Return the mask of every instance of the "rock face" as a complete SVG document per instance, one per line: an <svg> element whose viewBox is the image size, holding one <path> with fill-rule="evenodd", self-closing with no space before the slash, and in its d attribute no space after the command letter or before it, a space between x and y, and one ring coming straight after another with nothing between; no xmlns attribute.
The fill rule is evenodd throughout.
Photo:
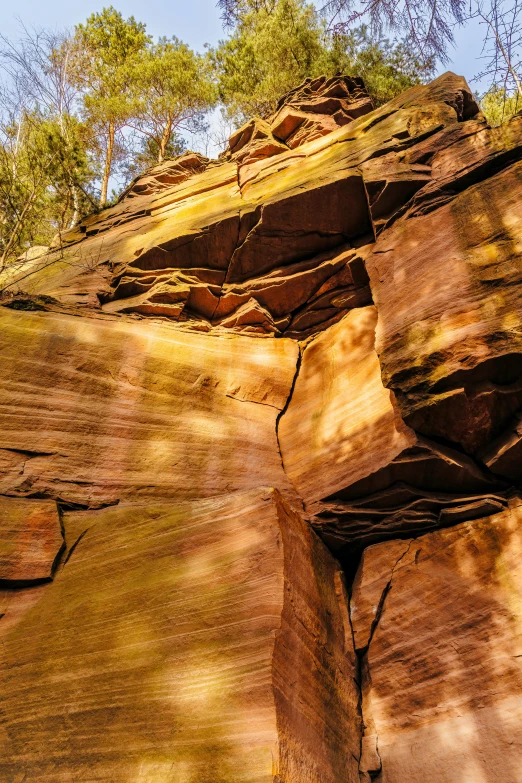
<svg viewBox="0 0 522 783"><path fill-rule="evenodd" d="M450 72L374 110L360 79L342 76L307 81L283 97L272 116L254 119L236 131L218 162L190 152L154 167L132 182L116 204L83 222L0 275L0 689L0 779L9 783L365 783L522 781L520 765L522 582L521 569L522 455L522 118L489 128L464 80Z"/></svg>
<svg viewBox="0 0 522 783"><path fill-rule="evenodd" d="M383 783L430 780L467 782L520 779L522 692L522 646L520 609L522 596L522 507L518 499L510 508L498 514L412 539L378 544L366 549L354 584L351 611L356 647L364 653L365 703L365 733L378 734Z"/></svg>
<svg viewBox="0 0 522 783"><path fill-rule="evenodd" d="M325 135L372 111L373 105L361 79L344 76L338 76L327 79L323 76L315 79L308 78L304 83L281 98L274 113L266 120L254 118L236 131L230 138L229 146L223 157L245 164L276 155Z"/></svg>
<svg viewBox="0 0 522 783"><path fill-rule="evenodd" d="M0 582L22 582L46 579L52 576L53 566L63 545L63 540L56 503L47 500L37 501L18 499L0 496Z"/></svg>
<svg viewBox="0 0 522 783"><path fill-rule="evenodd" d="M255 491L194 503L121 507L88 513L65 514L64 529L71 556L59 576L4 641L3 667L20 669L19 675L3 679L1 779L52 782L66 779L115 781L146 780L242 781L321 780L331 783L358 780L357 690L355 685L352 636L342 594L335 591L340 574L335 560L307 526L273 490Z"/></svg>
<svg viewBox="0 0 522 783"><path fill-rule="evenodd" d="M350 545L357 545L481 516L503 508L506 502L502 492L504 486L467 455L418 434L403 422L393 393L383 386L378 355L375 348L376 307L354 309L344 319L321 334L303 349L301 364L291 401L279 424L279 440L285 469L312 516L311 522L334 550Z"/></svg>
<svg viewBox="0 0 522 783"><path fill-rule="evenodd" d="M14 273L10 290L18 288L53 297L65 305L87 305L108 313L128 313L164 317L198 330L222 329L302 338L328 326L353 308L372 303L363 257L356 249L372 241L374 229L431 180L429 165L412 156L411 147L447 127L453 130L478 110L464 81L449 75L428 86L415 88L386 106L365 114L371 106L358 81L340 79L318 84L317 105L345 105L343 125L294 148L285 148L252 162L230 159L217 164L192 155L162 165L138 180L116 206L86 220L60 238L56 252L34 259L31 269ZM302 111L317 99L311 96L312 85L304 85L287 99L278 111ZM333 122L331 114L315 115L327 124ZM353 102L355 118L346 123ZM484 129L484 122L474 121L475 130ZM232 151L241 143L232 137ZM328 95L332 91L346 96Z"/></svg>
<svg viewBox="0 0 522 783"><path fill-rule="evenodd" d="M0 485L4 495L29 497L42 494L62 503L94 508L130 499L204 497L271 484L289 492L291 486L281 466L275 429L277 417L285 405L295 373L298 349L292 341L261 340L235 334L217 338L171 330L167 324L147 324L145 329L134 320L80 319L64 313L20 312L1 307L0 343L5 366L0 382L0 457L6 465ZM37 383L27 382L32 375Z"/></svg>

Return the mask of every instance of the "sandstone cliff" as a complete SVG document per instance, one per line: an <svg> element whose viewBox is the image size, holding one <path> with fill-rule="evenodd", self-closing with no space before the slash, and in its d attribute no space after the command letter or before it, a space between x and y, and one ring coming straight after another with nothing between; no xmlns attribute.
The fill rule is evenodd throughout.
<svg viewBox="0 0 522 783"><path fill-rule="evenodd" d="M522 783L522 645L522 117L489 128L463 78L448 73L374 110L359 78L310 79L283 98L272 117L253 120L235 133L218 162L190 153L158 165L132 183L116 205L83 221L46 251L1 275L0 472L0 780L9 783L182 783Z"/></svg>

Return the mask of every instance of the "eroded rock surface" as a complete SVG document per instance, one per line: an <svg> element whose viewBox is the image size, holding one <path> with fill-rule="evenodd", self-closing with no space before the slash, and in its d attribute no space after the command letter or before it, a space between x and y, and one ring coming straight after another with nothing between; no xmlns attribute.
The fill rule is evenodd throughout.
<svg viewBox="0 0 522 783"><path fill-rule="evenodd" d="M37 248L0 276L0 540L1 779L7 783L119 783L405 783L522 783L520 764L520 557L522 421L521 271L522 267L522 119L490 129L464 80L450 72L374 110L360 80L342 76L307 81L282 98L275 113L238 128L218 162L190 152L154 167L133 182L114 206L87 218L48 248Z"/></svg>
<svg viewBox="0 0 522 783"><path fill-rule="evenodd" d="M223 157L227 159L233 159L243 164L251 163L299 147L307 142L325 135L372 111L373 104L365 89L362 79L343 76L336 76L328 79L323 76L315 79L307 78L304 83L281 98L274 113L266 119L254 118L236 131L230 138L229 145Z"/></svg>
<svg viewBox="0 0 522 783"><path fill-rule="evenodd" d="M347 612L337 596L338 565L320 541L274 490L257 490L190 504L131 506L65 515L64 525L70 556L60 575L5 639L2 660L2 707L0 775L3 781L23 779L48 783L74 778L84 781L238 781L321 780L327 783L357 783L359 743L353 645Z"/></svg>
<svg viewBox="0 0 522 783"><path fill-rule="evenodd" d="M312 523L334 550L458 522L500 510L507 503L503 494L505 487L467 455L418 434L404 423L392 392L383 386L379 361L375 348L376 307L355 309L303 349L300 368L290 403L279 423L278 434L285 470L312 516Z"/></svg>
<svg viewBox="0 0 522 783"><path fill-rule="evenodd" d="M383 543L367 548L352 590L351 614L357 648L365 653L364 710L365 733L377 735L383 783L434 781L472 783L520 779L522 692L522 641L521 500L515 499L509 509L498 514L409 540Z"/></svg>
<svg viewBox="0 0 522 783"><path fill-rule="evenodd" d="M173 330L166 324L141 324L126 320L80 319L64 313L20 312L0 308L0 344L5 368L0 378L0 456L5 465L0 481L1 493L12 496L45 495L63 503L94 507L131 499L204 497L272 483L287 492L292 488L282 469L275 431L275 422L287 399L295 372L298 348L291 340L261 340L241 335L213 337Z"/></svg>
<svg viewBox="0 0 522 783"><path fill-rule="evenodd" d="M0 582L32 582L46 579L51 577L54 564L63 545L63 538L56 504L48 500L30 500L10 498L0 495Z"/></svg>
<svg viewBox="0 0 522 783"><path fill-rule="evenodd" d="M86 220L62 236L54 252L34 259L31 276L15 271L11 286L56 298L63 303L101 308L105 311L165 317L201 329L222 328L259 333L303 337L328 326L354 307L372 303L366 273L356 248L372 241L377 224L397 211L430 177L430 167L424 162L410 162L406 151L443 128L453 128L478 111L464 80L449 74L427 86L414 88L384 107L373 111L360 81L344 78L307 83L286 97L271 123L283 139L283 113L287 119L297 111L309 118L292 131L301 135L299 145L264 154L255 160L230 157L217 164L189 154L162 164L136 181L116 206ZM258 122L236 134L231 139L231 150L269 133L268 121ZM386 168L374 164L385 156Z"/></svg>

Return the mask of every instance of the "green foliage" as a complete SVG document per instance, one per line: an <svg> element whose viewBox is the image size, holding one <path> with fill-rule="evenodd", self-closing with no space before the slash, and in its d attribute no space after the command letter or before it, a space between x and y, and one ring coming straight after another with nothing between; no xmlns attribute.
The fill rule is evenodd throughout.
<svg viewBox="0 0 522 783"><path fill-rule="evenodd" d="M230 114L239 123L254 115L266 116L272 111L281 95L307 78L323 74L330 76L338 72L362 76L376 105L385 102L414 84L425 81L433 72L433 62L422 63L414 56L406 41L393 43L385 39L376 41L370 37L367 28L363 27L345 34L331 34L313 6L303 0L277 0L271 4L253 5L249 3L236 13L234 31L229 39L221 42L218 48L211 53L215 69L219 74L220 97Z"/></svg>
<svg viewBox="0 0 522 783"><path fill-rule="evenodd" d="M497 126L508 120L522 109L522 100L519 94L516 92L510 95L504 88L493 86L483 97L480 102L480 107L490 125Z"/></svg>
<svg viewBox="0 0 522 783"><path fill-rule="evenodd" d="M313 6L299 0L280 0L272 5L263 5L257 9L250 9L240 16L235 30L229 39L220 42L219 48L210 53L219 79L220 98L230 113L240 122L255 115L264 116L272 111L280 96L301 82L305 77L319 75L325 67L326 43L326 30Z"/></svg>
<svg viewBox="0 0 522 783"><path fill-rule="evenodd" d="M132 73L132 90L134 97L134 121L136 129L146 135L157 148L157 160L160 161L167 156L167 146L174 132L183 125L186 129L192 127L217 101L217 92L210 70L208 59L196 54L184 43L174 37L172 39L162 38L155 44L148 47L136 61Z"/></svg>
<svg viewBox="0 0 522 783"><path fill-rule="evenodd" d="M414 85L428 81L434 76L435 64L432 60L422 61L415 56L413 47L406 41L392 42L385 38L376 40L371 37L365 25L346 34L340 34L334 37L329 52L331 60L330 73L337 71L362 77L375 106L382 105Z"/></svg>
<svg viewBox="0 0 522 783"><path fill-rule="evenodd" d="M119 12L111 7L90 16L85 24L77 26L75 35L76 47L76 77L83 94L84 116L97 137L100 154L105 156L103 171L100 203L106 203L108 183L116 152L124 147L123 138L119 134L126 126L146 136L150 143L146 147L139 143L135 163L139 167L144 153L150 153L153 148L157 150L156 160L161 162L168 153L168 146L176 132L181 128L187 129L197 123L218 98L210 72L208 59L194 53L187 45L175 38L162 38L155 44L147 34L145 26L131 17L125 21Z"/></svg>
<svg viewBox="0 0 522 783"><path fill-rule="evenodd" d="M126 20L111 6L91 15L84 24L79 24L75 30L76 50L76 66L75 75L83 91L84 104L89 120L106 124L112 122L116 125L124 124L132 112L132 99L128 91L132 85L136 60L151 40L145 31L145 25L136 21L133 16Z"/></svg>
<svg viewBox="0 0 522 783"><path fill-rule="evenodd" d="M143 24L131 16L127 20L112 6L91 15L74 29L74 35L50 31L32 33L25 28L17 44L0 38L0 267L11 262L31 245L48 245L54 235L75 224L83 214L107 203L110 176L116 171L128 182L155 163L182 153L186 149L185 132L202 131L209 110L219 101L227 124L237 124L252 116L272 113L280 97L307 77L340 72L362 76L377 106L431 75L431 64L420 63L407 43L373 39L366 28L331 32L312 4L303 0L233 0L233 27L228 38L202 56L175 37L152 40ZM484 98L484 111L507 116L516 110L500 91ZM99 206L93 194L100 184Z"/></svg>
<svg viewBox="0 0 522 783"><path fill-rule="evenodd" d="M111 6L91 15L85 23L77 26L75 32L75 78L83 94L83 103L85 118L97 137L100 147L105 153L100 200L102 205L106 202L108 187L112 166L117 132L123 128L134 114L135 104L134 84L136 77L136 65L140 56L151 42L144 24L137 22L132 16L126 20Z"/></svg>
<svg viewBox="0 0 522 783"><path fill-rule="evenodd" d="M65 230L79 206L74 191L83 193L81 201L87 200L89 183L92 173L82 139L82 128L77 119L68 115L62 116L59 122L56 118L44 116L36 110L23 112L18 122L4 125L0 152L0 268L8 264L31 245L48 245L56 232Z"/></svg>
<svg viewBox="0 0 522 783"><path fill-rule="evenodd" d="M133 155L129 157L125 166L121 168L125 178L125 183L127 184L151 167L158 163L159 147L156 141L148 136L142 136ZM164 151L164 159L172 159L184 153L187 148L187 144L184 138L180 135L173 131Z"/></svg>

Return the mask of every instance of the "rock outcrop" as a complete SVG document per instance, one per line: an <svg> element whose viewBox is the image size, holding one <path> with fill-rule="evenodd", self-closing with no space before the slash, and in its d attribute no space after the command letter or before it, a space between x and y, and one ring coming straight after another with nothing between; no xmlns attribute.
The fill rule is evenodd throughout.
<svg viewBox="0 0 522 783"><path fill-rule="evenodd" d="M285 404L293 382L298 352L297 344L289 340L261 340L237 334L214 337L174 330L165 323L142 324L127 319L80 319L70 314L41 312L29 313L2 308L0 341L4 368L0 381L0 427L1 493L15 497L43 496L70 506L95 508L124 501L157 498L193 499L268 485L276 486L288 494L293 489L283 470L276 435L276 421Z"/></svg>
<svg viewBox="0 0 522 783"><path fill-rule="evenodd" d="M286 472L306 504L313 525L335 551L347 545L358 545L470 519L502 509L506 502L501 490L506 488L469 456L418 434L404 423L392 393L383 386L378 356L374 347L377 312L374 306L354 310L303 349L301 366L290 403L280 422L279 440Z"/></svg>
<svg viewBox="0 0 522 783"><path fill-rule="evenodd" d="M520 572L522 495L522 118L489 128L464 80L450 72L374 110L360 79L341 76L309 80L282 98L273 115L238 128L218 162L190 152L154 167L133 182L116 203L3 272L0 278L0 688L0 779L9 783L130 783L367 783L520 781L522 576Z"/></svg>
<svg viewBox="0 0 522 783"><path fill-rule="evenodd" d="M400 783L407 781L471 781L519 780L522 737L520 722L522 711L521 627L522 573L522 508L518 498L502 513L412 539L378 544L366 549L353 587L351 611L356 646L363 659L365 734L377 736L383 783Z"/></svg>
<svg viewBox="0 0 522 783"><path fill-rule="evenodd" d="M323 76L315 79L308 78L304 83L281 98L274 113L265 120L254 118L236 131L230 138L229 145L222 157L243 164L252 163L300 146L305 143L325 135L372 111L373 105L361 79L342 76L338 76L327 79Z"/></svg>
<svg viewBox="0 0 522 783"><path fill-rule="evenodd" d="M260 490L191 503L152 504L64 514L64 529L70 559L37 604L4 640L3 665L19 673L2 682L2 731L9 744L3 743L0 770L1 780L59 781L65 779L116 781L217 781L320 780L330 783L358 780L357 697L352 636L342 594L335 590L340 577L336 561L298 515L292 512L277 492Z"/></svg>

